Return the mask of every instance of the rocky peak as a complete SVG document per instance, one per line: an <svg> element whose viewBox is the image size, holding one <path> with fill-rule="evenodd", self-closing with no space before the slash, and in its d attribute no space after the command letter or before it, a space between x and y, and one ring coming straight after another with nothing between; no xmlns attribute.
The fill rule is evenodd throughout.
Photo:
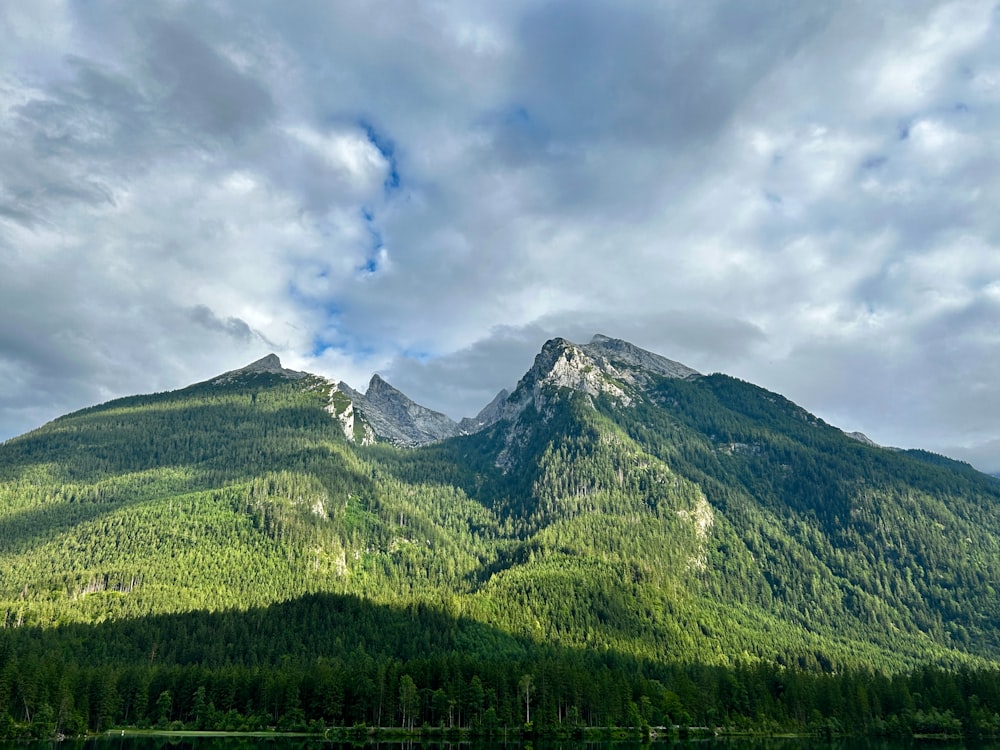
<svg viewBox="0 0 1000 750"><path fill-rule="evenodd" d="M545 385L568 388L595 396L603 392L628 400L624 390L604 376L617 374L608 371L607 363L596 357L584 347L579 346L564 339L558 338L545 343L528 376L535 380L536 387Z"/></svg>
<svg viewBox="0 0 1000 750"><path fill-rule="evenodd" d="M511 394L507 389L502 389L487 406L482 409L475 417L471 418L466 417L461 420L459 424L460 429L463 434L472 434L486 428L498 421L501 417L504 405Z"/></svg>
<svg viewBox="0 0 1000 750"><path fill-rule="evenodd" d="M603 393L611 396L624 405L630 405L636 391L646 387L654 375L676 378L694 377L700 374L691 368L640 348L623 340L614 339L598 334L587 345L578 345L560 337L547 341L535 359L532 367L520 382L511 399L523 407L528 390L536 397L540 389L549 386L569 388L593 396Z"/></svg>
<svg viewBox="0 0 1000 750"><path fill-rule="evenodd" d="M370 400L383 400L387 402L403 400L404 402L414 403L400 391L392 386L376 373L370 379L366 392L366 397Z"/></svg>
<svg viewBox="0 0 1000 750"><path fill-rule="evenodd" d="M275 353L271 353L243 368L243 371L280 373L283 369L279 358Z"/></svg>
<svg viewBox="0 0 1000 750"><path fill-rule="evenodd" d="M552 400L562 388L595 397L605 395L622 407L631 407L659 377L681 378L696 377L700 374L691 368L640 348L627 342L598 334L588 344L579 345L562 338L554 338L544 344L527 373L521 378L512 394L503 398L499 397L474 420L464 420L462 425L468 432L484 429L492 424L503 421L511 425L506 429L505 446L498 457L497 464L506 470L513 464L518 445L524 443L532 427L522 421L521 416L530 405L545 422L551 412Z"/></svg>
<svg viewBox="0 0 1000 750"><path fill-rule="evenodd" d="M347 396L352 402L354 411L359 413L377 436L399 445L408 446L423 445L460 434L459 425L445 415L417 404L376 374L370 380L367 391L364 396L343 383L337 385L337 390Z"/></svg>
<svg viewBox="0 0 1000 750"><path fill-rule="evenodd" d="M389 384L376 373L370 379L364 398L370 407L377 407L390 414L395 414L400 417L410 413L415 407L422 408L400 391Z"/></svg>
<svg viewBox="0 0 1000 750"><path fill-rule="evenodd" d="M275 374L289 379L296 380L307 377L308 373L283 368L279 358L276 354L272 353L241 368L224 373L210 382L216 385L232 382L241 376L259 374Z"/></svg>

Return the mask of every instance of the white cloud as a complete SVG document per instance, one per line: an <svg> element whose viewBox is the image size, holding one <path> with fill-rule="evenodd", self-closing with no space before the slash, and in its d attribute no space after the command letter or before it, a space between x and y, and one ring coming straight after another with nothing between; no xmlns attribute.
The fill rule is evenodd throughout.
<svg viewBox="0 0 1000 750"><path fill-rule="evenodd" d="M268 3L5 4L0 89L0 267L0 435L11 435L67 410L112 395L173 387L230 369L274 349L294 368L318 370L361 387L375 368L412 396L457 417L471 413L520 374L547 335L584 340L596 331L625 338L701 369L733 371L884 441L966 446L971 455L993 455L1000 392L988 376L996 345L1000 114L998 14L990 2L921 1L825 6L781 2L633 5L590 0L540 3L299 3L277 9Z"/></svg>
<svg viewBox="0 0 1000 750"><path fill-rule="evenodd" d="M913 109L931 103L941 87L947 85L949 76L953 74L951 67L988 40L995 7L992 2L970 1L933 4L924 18L919 12L915 15L917 22L900 17L887 22L891 32L895 32L875 57L876 69L873 94L876 101L882 101L893 107Z"/></svg>
<svg viewBox="0 0 1000 750"><path fill-rule="evenodd" d="M363 133L357 130L340 132L322 133L300 125L288 127L286 132L294 139L302 144L313 154L321 159L324 166L329 170L324 179L336 181L346 197L355 201L363 201L371 197L381 186L388 176L389 166L382 155Z"/></svg>

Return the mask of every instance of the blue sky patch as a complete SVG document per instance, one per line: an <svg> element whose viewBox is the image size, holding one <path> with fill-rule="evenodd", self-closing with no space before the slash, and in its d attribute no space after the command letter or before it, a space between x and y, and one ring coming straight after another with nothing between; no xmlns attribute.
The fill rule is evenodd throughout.
<svg viewBox="0 0 1000 750"><path fill-rule="evenodd" d="M388 137L377 130L374 126L367 122L361 120L360 125L364 130L369 141L380 153L389 165L390 169L384 183L385 192L390 192L399 188L401 181L395 151L395 143Z"/></svg>

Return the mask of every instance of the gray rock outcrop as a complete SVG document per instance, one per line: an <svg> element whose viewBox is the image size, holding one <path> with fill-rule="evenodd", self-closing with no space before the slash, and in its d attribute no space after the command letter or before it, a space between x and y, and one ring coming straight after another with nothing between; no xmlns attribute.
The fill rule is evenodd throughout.
<svg viewBox="0 0 1000 750"><path fill-rule="evenodd" d="M286 378L296 380L306 378L308 373L283 368L278 356L272 353L244 367L224 373L211 381L215 386L231 382L242 376L265 373L279 375Z"/></svg>
<svg viewBox="0 0 1000 750"><path fill-rule="evenodd" d="M416 403L386 382L377 374L372 376L366 393L362 394L343 383L338 384L338 390L350 398L355 411L361 415L378 437L402 446L418 446L461 434L460 426L447 416Z"/></svg>
<svg viewBox="0 0 1000 750"><path fill-rule="evenodd" d="M636 394L651 384L655 377L685 378L701 376L697 371L682 364L642 349L628 342L596 334L587 345L578 345L562 338L555 338L546 342L529 370L520 381L511 395L490 411L495 422L501 419L512 420L532 402L540 411L546 387L568 388L594 397L605 393L623 406L631 406Z"/></svg>
<svg viewBox="0 0 1000 750"><path fill-rule="evenodd" d="M472 434L482 430L498 421L502 414L503 408L510 394L506 389L502 389L487 406L482 409L474 418L465 417L459 423L459 428L463 434Z"/></svg>
<svg viewBox="0 0 1000 750"><path fill-rule="evenodd" d="M608 361L648 371L662 376L681 379L701 375L698 371L662 356L640 348L626 341L612 338L596 333L589 343L580 348L598 358L602 358Z"/></svg>

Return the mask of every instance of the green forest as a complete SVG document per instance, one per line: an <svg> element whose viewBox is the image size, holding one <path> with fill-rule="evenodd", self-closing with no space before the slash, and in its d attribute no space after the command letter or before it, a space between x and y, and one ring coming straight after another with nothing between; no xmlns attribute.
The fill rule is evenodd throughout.
<svg viewBox="0 0 1000 750"><path fill-rule="evenodd" d="M644 734L652 727L680 733L690 727L759 732L861 733L894 736L922 733L996 736L1000 729L1000 672L996 667L947 670L931 666L892 675L860 669L831 672L784 667L764 661L723 666L686 662L663 663L595 649L565 649L528 640L421 605L403 609L372 605L357 597L317 594L265 608L219 613L197 612L62 629L21 628L3 640L0 654L0 729L5 737L24 738L103 731L113 727L239 731L272 730L321 733L336 727L363 733L374 727L467 732L488 737L506 730L571 736L587 727L616 727Z"/></svg>
<svg viewBox="0 0 1000 750"><path fill-rule="evenodd" d="M854 440L777 395L726 376L651 380L628 408L608 397L554 388L512 422L417 449L355 444L342 434L328 381L314 377L290 380L274 373L248 373L234 380L116 401L74 413L0 446L0 737L72 735L120 727L319 731L334 727L459 728L487 735L508 728L571 733L586 727L717 727L761 731L994 734L1000 731L1000 578L1000 482L937 455L877 448Z"/></svg>

